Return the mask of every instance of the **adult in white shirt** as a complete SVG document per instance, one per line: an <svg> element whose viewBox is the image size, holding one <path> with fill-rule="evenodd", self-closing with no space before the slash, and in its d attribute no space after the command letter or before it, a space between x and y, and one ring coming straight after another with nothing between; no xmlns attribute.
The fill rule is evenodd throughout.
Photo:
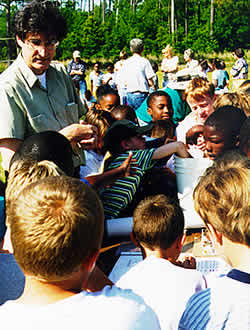
<svg viewBox="0 0 250 330"><path fill-rule="evenodd" d="M184 53L184 59L186 63L186 68L191 70L190 71L190 72L194 69L199 65L199 62L198 61L194 59L194 54L193 50L189 48L190 49L185 50Z"/></svg>
<svg viewBox="0 0 250 330"><path fill-rule="evenodd" d="M164 72L163 77L163 88L167 87L168 82L169 78L169 74L177 73L179 60L178 56L173 56L172 52L172 48L168 43L167 47L162 50L163 55L164 57L161 64L161 71L163 71Z"/></svg>
<svg viewBox="0 0 250 330"><path fill-rule="evenodd" d="M151 87L155 90L153 78L154 78L155 74L149 61L141 56L144 49L144 45L142 40L135 38L130 41L130 49L133 54L130 58L126 60L122 68L122 78L127 88L127 104L135 110L138 108L147 96L149 92L149 88Z"/></svg>

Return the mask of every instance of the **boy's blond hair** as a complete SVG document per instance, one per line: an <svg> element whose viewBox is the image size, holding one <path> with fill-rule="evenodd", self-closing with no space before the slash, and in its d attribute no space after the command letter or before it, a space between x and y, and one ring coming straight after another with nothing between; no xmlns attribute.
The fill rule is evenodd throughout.
<svg viewBox="0 0 250 330"><path fill-rule="evenodd" d="M167 249L174 243L179 236L183 235L184 229L184 218L182 210L176 201L172 201L164 195L155 195L147 198L140 202L136 208L133 215L133 233L134 237L138 243L152 250L157 249Z"/></svg>
<svg viewBox="0 0 250 330"><path fill-rule="evenodd" d="M217 109L227 105L233 106L241 109L245 112L246 116L249 116L250 114L250 97L247 95L243 93L237 92L227 92L229 93L220 94L222 95L218 96L213 105L215 111Z"/></svg>
<svg viewBox="0 0 250 330"><path fill-rule="evenodd" d="M206 98L208 97L212 99L214 98L215 92L215 88L213 84L213 83L208 81L207 78L201 77L197 77L192 79L185 91L186 100L187 99L195 101L201 101Z"/></svg>
<svg viewBox="0 0 250 330"><path fill-rule="evenodd" d="M11 166L9 172L5 194L6 208L6 214L8 214L9 207L10 203L16 199L18 195L28 184L32 183L49 176L56 176L65 175L63 171L56 165L50 161L43 161L37 162L30 160L16 160ZM7 217L6 223L9 225L9 221L12 218Z"/></svg>
<svg viewBox="0 0 250 330"><path fill-rule="evenodd" d="M249 246L250 246L250 208L249 204L250 186L250 160L246 157L236 152L230 152L225 154L220 158L209 168L205 171L193 193L195 208L205 223L209 223L219 232L232 241Z"/></svg>
<svg viewBox="0 0 250 330"><path fill-rule="evenodd" d="M80 266L86 258L98 252L101 246L104 224L104 218L103 209L100 201L94 190L87 185L76 179L64 176L58 177L50 177L28 185L22 192L15 201L10 204L9 216L11 216L11 238L13 246L15 258L22 269L25 273L46 281L60 281L69 278L73 272L78 271Z"/></svg>

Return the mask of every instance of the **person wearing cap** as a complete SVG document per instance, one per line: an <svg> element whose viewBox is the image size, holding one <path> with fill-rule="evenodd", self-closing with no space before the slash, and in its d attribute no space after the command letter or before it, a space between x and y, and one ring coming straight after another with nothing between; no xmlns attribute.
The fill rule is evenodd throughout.
<svg viewBox="0 0 250 330"><path fill-rule="evenodd" d="M121 70L122 79L127 87L127 101L128 105L132 107L136 111L149 93L149 88L152 87L154 91L155 89L153 78L154 78L155 74L150 63L147 59L142 57L142 55L144 48L143 40L135 38L130 41L130 49L133 54L130 58L125 61L123 66Z"/></svg>
<svg viewBox="0 0 250 330"><path fill-rule="evenodd" d="M100 197L104 207L105 218L108 219L131 215L137 203L136 196L145 173L148 170L155 166L158 160L170 156L175 153L180 157L190 157L183 142L174 142L167 144L165 144L157 148L146 149L145 139L143 135L150 132L153 127L152 123L148 125L140 127L128 120L120 120L112 124L106 132L104 139L104 148L111 154L110 158L106 159L104 166L104 171L106 171L118 167L128 156L131 150L133 153L133 158L137 162L131 166L133 166L133 175L118 179L108 187L104 188L100 193Z"/></svg>
<svg viewBox="0 0 250 330"><path fill-rule="evenodd" d="M194 59L194 54L193 50L189 48L190 49L185 50L184 53L184 59L186 63L186 68L191 70L189 71L191 71L196 68L198 67L199 63L198 61Z"/></svg>
<svg viewBox="0 0 250 330"><path fill-rule="evenodd" d="M173 56L173 53L172 48L169 44L162 50L163 58L161 65L161 69L163 73L163 88L167 87L167 86L169 79L169 73L172 74L176 73L178 70L179 57L177 56Z"/></svg>
<svg viewBox="0 0 250 330"><path fill-rule="evenodd" d="M67 31L66 21L60 13L56 3L48 1L40 1L34 0L25 4L15 15L15 31L17 43L21 50L16 60L0 75L0 98L1 102L0 123L0 152L3 160L2 164L5 170L8 170L10 159L25 138L37 132L48 130L58 131L68 138L74 148L75 154L74 159L76 167L84 163L84 155L83 146L95 144L96 140L96 129L90 125L79 124L79 120L87 111L80 99L71 79L63 65L57 62L52 62L55 55L58 44L66 37Z"/></svg>
<svg viewBox="0 0 250 330"><path fill-rule="evenodd" d="M75 86L80 93L81 97L84 97L87 87L85 77L85 67L84 63L81 59L80 51L76 50L73 53L73 58L69 63L67 69L67 71L71 77L73 81Z"/></svg>

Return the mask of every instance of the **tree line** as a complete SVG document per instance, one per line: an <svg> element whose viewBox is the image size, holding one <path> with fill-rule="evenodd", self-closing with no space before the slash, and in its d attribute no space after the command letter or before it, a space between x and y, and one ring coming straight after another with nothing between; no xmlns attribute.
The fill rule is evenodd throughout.
<svg viewBox="0 0 250 330"><path fill-rule="evenodd" d="M121 50L129 50L129 41L135 37L143 39L145 44L145 54L150 54L157 57L161 54L161 50L170 43L177 53L183 53L184 49L191 48L197 52L205 53L231 51L234 47L241 47L249 50L249 16L250 10L248 0L124 0L63 0L60 4L60 9L67 20L68 30L67 38L62 41L57 51L57 59L62 60L69 59L75 49L80 50L83 58L88 59L100 58L115 59ZM12 20L17 9L23 1L4 0L0 2L0 45L1 49L0 60L16 57L14 39L2 40L4 38L14 38Z"/></svg>

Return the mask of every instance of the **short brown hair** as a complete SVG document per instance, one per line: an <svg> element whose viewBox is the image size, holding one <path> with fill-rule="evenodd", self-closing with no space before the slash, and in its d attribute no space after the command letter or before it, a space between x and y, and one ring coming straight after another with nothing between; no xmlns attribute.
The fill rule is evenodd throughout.
<svg viewBox="0 0 250 330"><path fill-rule="evenodd" d="M172 201L164 195L155 195L147 198L139 203L134 212L133 217L133 234L138 243L143 245L152 250L159 248L166 249L170 247L180 235L183 235L184 227L184 216L180 206L178 205L177 201Z"/></svg>
<svg viewBox="0 0 250 330"><path fill-rule="evenodd" d="M192 79L185 91L186 100L188 98L192 100L199 101L203 100L203 99L208 97L213 98L215 94L215 88L212 82L209 82L207 78L201 77L197 77Z"/></svg>
<svg viewBox="0 0 250 330"><path fill-rule="evenodd" d="M50 177L31 184L25 188L15 201L10 205L11 227L11 238L14 251L14 255L18 263L24 272L46 281L59 281L65 279L78 269L85 258L100 250L104 225L104 215L102 206L100 201L93 189L79 180L64 176L59 177Z"/></svg>
<svg viewBox="0 0 250 330"><path fill-rule="evenodd" d="M225 154L220 158L210 167L205 171L193 193L195 208L205 223L209 223L217 230L231 241L250 246L250 224L249 226L250 213L249 200L250 160L246 157L236 152L230 152Z"/></svg>

